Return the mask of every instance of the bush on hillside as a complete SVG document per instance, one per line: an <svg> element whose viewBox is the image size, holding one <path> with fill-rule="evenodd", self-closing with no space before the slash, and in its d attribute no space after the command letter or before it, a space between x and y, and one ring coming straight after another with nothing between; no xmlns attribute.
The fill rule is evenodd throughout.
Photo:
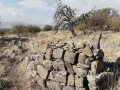
<svg viewBox="0 0 120 90"><path fill-rule="evenodd" d="M13 34L17 34L19 36L23 34L23 33L27 33L27 30L25 25L21 24L16 24L12 26L12 32Z"/></svg>
<svg viewBox="0 0 120 90"><path fill-rule="evenodd" d="M113 31L118 32L120 31L120 18L114 18L111 20L111 24Z"/></svg>
<svg viewBox="0 0 120 90"><path fill-rule="evenodd" d="M3 36L5 35L5 31L1 29L0 30L0 36L4 37Z"/></svg>
<svg viewBox="0 0 120 90"><path fill-rule="evenodd" d="M33 25L29 25L28 27L27 25L28 33L33 34L35 34L41 31L41 28L38 26Z"/></svg>
<svg viewBox="0 0 120 90"><path fill-rule="evenodd" d="M44 31L48 31L52 30L52 26L50 25L46 25L43 29Z"/></svg>

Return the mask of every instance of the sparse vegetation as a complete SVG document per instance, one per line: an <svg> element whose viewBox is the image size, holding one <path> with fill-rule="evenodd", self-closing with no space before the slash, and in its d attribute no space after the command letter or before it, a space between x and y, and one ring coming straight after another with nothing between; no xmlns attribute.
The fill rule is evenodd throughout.
<svg viewBox="0 0 120 90"><path fill-rule="evenodd" d="M5 35L5 31L1 29L0 30L0 36L4 37L3 36Z"/></svg>
<svg viewBox="0 0 120 90"><path fill-rule="evenodd" d="M50 25L45 25L45 28L44 26L43 31L51 31L52 30L52 26Z"/></svg>

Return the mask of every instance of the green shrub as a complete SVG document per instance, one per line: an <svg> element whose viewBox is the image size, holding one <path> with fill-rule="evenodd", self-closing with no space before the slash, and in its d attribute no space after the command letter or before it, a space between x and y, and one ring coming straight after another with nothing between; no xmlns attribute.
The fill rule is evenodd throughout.
<svg viewBox="0 0 120 90"><path fill-rule="evenodd" d="M77 28L79 30L83 30L87 29L87 25L84 23L82 23L78 25Z"/></svg>
<svg viewBox="0 0 120 90"><path fill-rule="evenodd" d="M113 18L111 21L111 25L113 30L116 32L120 31L120 18Z"/></svg>
<svg viewBox="0 0 120 90"><path fill-rule="evenodd" d="M41 28L38 26L33 25L29 25L28 27L27 25L28 33L35 34L41 31Z"/></svg>
<svg viewBox="0 0 120 90"><path fill-rule="evenodd" d="M46 25L43 29L44 31L48 31L52 30L52 26L50 25Z"/></svg>
<svg viewBox="0 0 120 90"><path fill-rule="evenodd" d="M5 31L1 29L0 30L0 36L4 37L3 36L5 35Z"/></svg>
<svg viewBox="0 0 120 90"><path fill-rule="evenodd" d="M21 24L16 24L12 26L12 33L17 34L19 36L23 34L23 33L27 33L27 30L25 25Z"/></svg>

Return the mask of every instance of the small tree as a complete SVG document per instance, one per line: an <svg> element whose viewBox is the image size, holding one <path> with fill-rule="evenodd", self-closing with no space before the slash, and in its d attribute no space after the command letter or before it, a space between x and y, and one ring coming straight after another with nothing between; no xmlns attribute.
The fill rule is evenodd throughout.
<svg viewBox="0 0 120 90"><path fill-rule="evenodd" d="M74 26L77 21L76 14L76 10L71 8L72 7L70 7L66 5L62 4L61 0L56 0L58 1L56 11L54 15L54 25L55 23L53 30L54 28L54 32L57 33L60 26L61 27L68 27L68 28L73 35L76 36L76 34L74 30Z"/></svg>
<svg viewBox="0 0 120 90"><path fill-rule="evenodd" d="M44 25L46 26L42 29L45 31L49 31L52 30L52 26L50 25Z"/></svg>
<svg viewBox="0 0 120 90"><path fill-rule="evenodd" d="M12 31L13 33L18 35L19 36L24 33L27 32L26 27L25 25L21 24L16 24L12 26Z"/></svg>
<svg viewBox="0 0 120 90"><path fill-rule="evenodd" d="M28 26L27 27L28 33L32 34L33 35L41 31L41 28L38 26L34 25L30 25Z"/></svg>

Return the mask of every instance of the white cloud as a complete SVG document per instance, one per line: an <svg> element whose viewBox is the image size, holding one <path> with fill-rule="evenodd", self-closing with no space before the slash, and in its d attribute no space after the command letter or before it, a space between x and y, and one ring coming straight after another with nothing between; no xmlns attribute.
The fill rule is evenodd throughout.
<svg viewBox="0 0 120 90"><path fill-rule="evenodd" d="M120 11L120 0L62 0L62 2L66 4L71 6L73 8L79 9L77 10L81 13L83 13L91 10L96 6L98 9L103 8L110 7L115 8L115 9Z"/></svg>
<svg viewBox="0 0 120 90"><path fill-rule="evenodd" d="M45 11L52 10L52 7L49 6L46 1L48 0L24 0L20 2L19 3L19 4L25 7L30 9L35 8L40 10L41 11Z"/></svg>

